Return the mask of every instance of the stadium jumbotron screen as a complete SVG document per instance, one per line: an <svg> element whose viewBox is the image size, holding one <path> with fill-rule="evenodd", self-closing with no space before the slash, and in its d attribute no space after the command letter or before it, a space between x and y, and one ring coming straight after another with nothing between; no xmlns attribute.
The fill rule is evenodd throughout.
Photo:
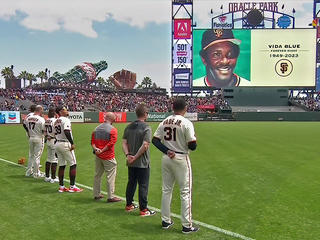
<svg viewBox="0 0 320 240"><path fill-rule="evenodd" d="M251 86L280 87L315 87L316 51L316 29L261 29L247 30L239 29L235 30L227 29L195 29L193 33L193 87L209 87L224 88L236 86Z"/></svg>

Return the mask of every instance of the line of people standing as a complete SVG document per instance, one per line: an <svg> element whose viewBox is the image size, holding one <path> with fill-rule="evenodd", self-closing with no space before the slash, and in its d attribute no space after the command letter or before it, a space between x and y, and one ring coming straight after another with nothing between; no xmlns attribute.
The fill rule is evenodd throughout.
<svg viewBox="0 0 320 240"><path fill-rule="evenodd" d="M23 123L23 127L25 128L29 141L29 156L27 169L25 175L28 177L40 178L45 177L45 181L53 183L59 181L59 187L58 192L81 192L84 190L75 186L76 170L76 159L74 151L75 147L72 134L71 123L69 119L67 118L69 114L66 108L62 106L59 106L55 109L49 109L48 118L46 121L43 117L43 107L40 105L33 105L30 107L30 111ZM47 143L48 151L48 155L46 163L45 176L40 171L40 160L44 147L45 142ZM70 166L69 176L70 178L70 188L66 188L64 185L64 173L67 162ZM58 174L59 180L56 177L56 169L59 165ZM50 169L51 171L51 177L50 174Z"/></svg>
<svg viewBox="0 0 320 240"><path fill-rule="evenodd" d="M152 131L149 125L145 122L148 115L147 107L143 104L139 104L136 109L137 120L131 123L125 128L122 140L122 148L126 158L128 170L128 181L126 191L126 202L125 211L131 212L138 208L134 203L134 195L138 184L139 210L142 217L155 215L155 211L148 208L148 194L150 171L150 142L163 153L162 162L162 199L161 216L163 229L169 229L173 224L170 208L174 183L177 182L180 188L182 232L186 234L199 231L199 228L192 225L191 201L192 183L192 176L191 163L189 157L189 150L195 150L197 146L193 124L187 119L183 117L187 109L185 99L179 98L173 102L174 114L168 117L160 123L152 139ZM59 168L59 192L79 192L83 190L75 186L76 168L76 161L70 120L67 118L68 114L66 107L56 107L57 119L50 115L47 124L41 116L43 110L41 106L37 106L33 115L28 116L24 124L29 137L29 161L26 176L40 177L39 165L43 146L42 134L46 136L47 142L57 155ZM112 125L117 117L112 113L106 113L105 121L94 130L91 136L91 144L95 158L95 172L93 190L94 200L100 200L104 197L101 193L101 177L106 171L108 196L107 202L118 202L122 200L114 195L117 166L114 151L114 147L117 141L117 129ZM50 149L50 157L46 163L46 179L50 178L48 173L51 167L51 182L55 181L55 175L56 161ZM70 188L64 187L64 172L67 162L70 166ZM52 148L52 140L55 142Z"/></svg>

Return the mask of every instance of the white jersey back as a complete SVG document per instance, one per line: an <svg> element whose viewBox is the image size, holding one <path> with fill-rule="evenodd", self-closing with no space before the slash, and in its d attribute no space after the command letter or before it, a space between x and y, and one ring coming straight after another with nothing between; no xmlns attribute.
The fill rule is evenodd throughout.
<svg viewBox="0 0 320 240"><path fill-rule="evenodd" d="M71 136L73 139L72 134L71 123L70 119L69 119L65 117L60 117L55 121L54 126L54 131L56 139L62 141L68 141L68 140L64 132L64 130L69 130L71 134Z"/></svg>
<svg viewBox="0 0 320 240"><path fill-rule="evenodd" d="M55 137L54 128L54 123L56 120L56 118L48 118L45 122L45 129L46 135L52 137L50 138L54 138Z"/></svg>
<svg viewBox="0 0 320 240"><path fill-rule="evenodd" d="M27 122L27 118L34 115L33 111L32 113L31 111L30 114L29 112L25 118L24 117L23 124L25 124L26 126Z"/></svg>
<svg viewBox="0 0 320 240"><path fill-rule="evenodd" d="M30 138L42 138L44 135L45 125L44 127L45 122L44 118L38 115L35 115L33 114L26 119L25 123L28 129L28 131Z"/></svg>
<svg viewBox="0 0 320 240"><path fill-rule="evenodd" d="M155 133L154 132L154 136L160 139L166 147L173 151L187 154L189 152L188 145L189 142L196 141L195 133L193 125L191 121L187 119L180 115L171 115L161 122L158 127Z"/></svg>

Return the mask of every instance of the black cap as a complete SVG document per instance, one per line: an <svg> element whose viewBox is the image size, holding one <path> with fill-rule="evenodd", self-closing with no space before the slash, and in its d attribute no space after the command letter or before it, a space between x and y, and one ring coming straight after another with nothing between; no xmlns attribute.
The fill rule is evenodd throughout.
<svg viewBox="0 0 320 240"><path fill-rule="evenodd" d="M209 29L204 32L202 36L202 50L204 50L208 48L210 46L216 43L221 42L228 41L234 44L239 45L240 45L241 41L242 40L236 39L235 40L233 33L231 29Z"/></svg>

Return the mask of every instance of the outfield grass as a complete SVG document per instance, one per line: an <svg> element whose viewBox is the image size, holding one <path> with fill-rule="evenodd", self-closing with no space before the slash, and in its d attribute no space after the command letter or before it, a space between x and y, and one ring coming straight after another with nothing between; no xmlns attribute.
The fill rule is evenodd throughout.
<svg viewBox="0 0 320 240"><path fill-rule="evenodd" d="M198 143L198 149L191 154L193 173L193 219L256 239L317 239L320 233L320 218L317 210L320 196L319 191L320 182L319 175L320 166L318 162L319 156L318 138L320 131L320 123L316 122L203 122L195 124ZM125 202L110 204L92 201L92 191L86 190L79 194L57 194L57 185L49 184L42 181L24 177L24 169L0 161L0 239L96 239L100 238L117 239L235 239L202 226L200 231L190 236L182 235L180 220L176 218L174 228L164 232L160 227L160 214L149 218L140 218L137 212L129 215L123 211ZM97 124L73 124L73 134L75 139L78 168L77 182L90 186L93 185L94 163L89 141L91 132ZM0 125L0 157L16 163L19 157L27 156L28 144L22 125ZM149 205L160 208L161 203L161 153L151 146L151 174L149 196ZM124 157L121 150L121 137L126 124L115 124L119 131L119 140L116 146L116 153L118 164L118 170L116 182L116 194L124 197L127 178L127 171ZM180 214L180 202L177 188L173 195L172 212ZM46 151L40 162L44 165ZM151 124L153 132L158 124Z"/></svg>

